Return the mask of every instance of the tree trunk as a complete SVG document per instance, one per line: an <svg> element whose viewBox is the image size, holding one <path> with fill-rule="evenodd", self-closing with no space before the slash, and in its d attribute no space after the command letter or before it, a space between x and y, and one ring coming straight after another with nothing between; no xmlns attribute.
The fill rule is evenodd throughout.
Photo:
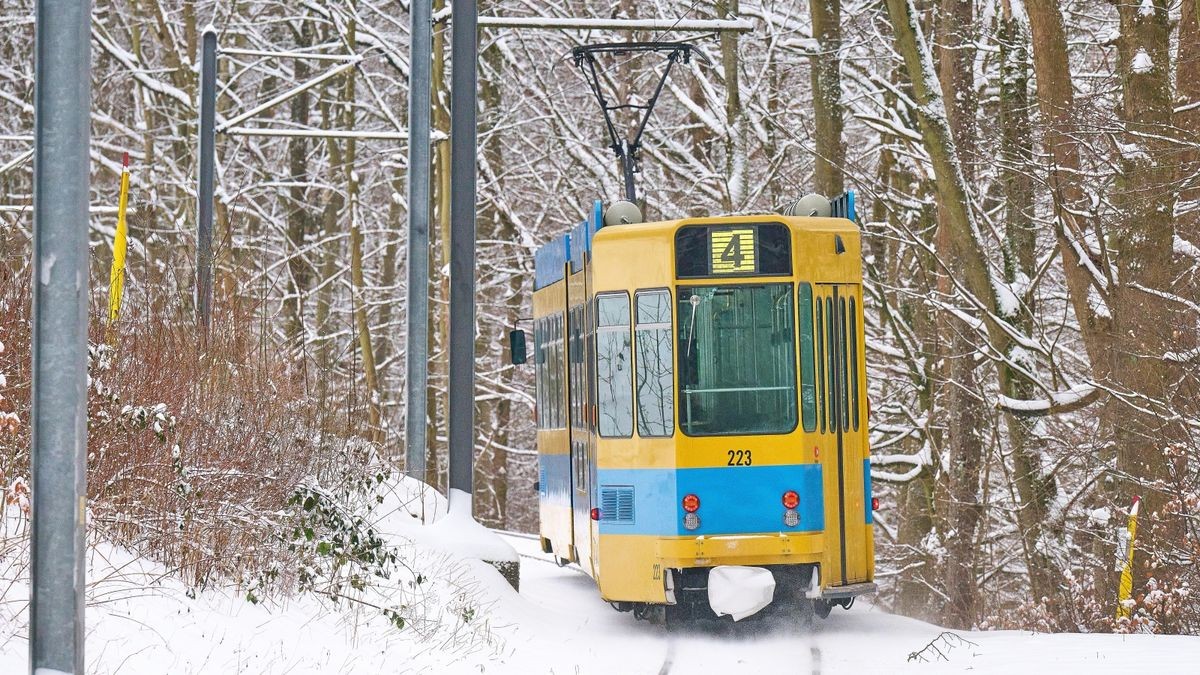
<svg viewBox="0 0 1200 675"><path fill-rule="evenodd" d="M1081 155L1076 126L1074 97L1065 35L1057 0L1025 0L1031 30L1033 62L1037 85L1037 98L1042 116L1043 144L1052 161L1049 172L1049 182L1055 210L1055 227L1071 304L1079 322L1085 347L1098 377L1107 377L1106 361L1111 314L1105 305L1106 291L1088 272L1089 267L1098 268L1103 277L1105 261L1078 253L1088 249L1081 243L1085 233L1096 226L1091 214L1092 210L1082 180ZM1101 300L1095 308L1089 302L1089 293L1093 288ZM1102 239L1097 227L1097 240Z"/></svg>
<svg viewBox="0 0 1200 675"><path fill-rule="evenodd" d="M382 393L379 386L367 307L365 299L365 282L363 268L363 237L357 218L358 196L358 180L355 164L357 145L356 139L352 136L346 140L343 169L347 187L346 216L350 231L351 277L351 295L359 350L362 358L364 381L367 393L368 427L367 438L378 445L384 442L381 408L382 404ZM342 127L349 131L355 128L355 106L356 70L352 69L346 72L343 100ZM349 45L355 45L356 23L352 18L348 23L346 40Z"/></svg>
<svg viewBox="0 0 1200 675"><path fill-rule="evenodd" d="M932 80L935 71L911 0L886 0L898 48L903 57L911 79L923 141L933 166L938 199L949 242L948 253L961 271L961 282L987 312L984 321L991 347L1001 353L1010 353L1011 339L990 316L1011 318L999 305L988 262L978 238L973 214L970 209L970 195L938 83ZM1015 481L1021 501L1017 514L1035 599L1051 593L1053 588L1049 567L1043 556L1042 528L1045 520L1050 493L1047 488L1051 484L1042 476L1039 458L1026 453L1014 452ZM1001 388L1006 391L1018 375L1010 367L1002 366L999 370Z"/></svg>
<svg viewBox="0 0 1200 675"><path fill-rule="evenodd" d="M974 341L957 319L943 312L938 317L941 352L938 360L944 364L945 380L938 393L945 411L947 463L938 482L937 525L946 553L943 563L946 599L944 619L951 628L970 628L977 620L979 596L976 580L976 541L981 514L979 495L985 445L984 434L985 416ZM943 99L948 101L946 113L965 180L974 180L974 161L978 142L975 121L977 109L973 68L974 64L973 5L961 0L941 0L938 14L938 36L936 56ZM944 297L952 298L955 294L946 272L957 276L964 273L961 258L946 261L946 271L938 270L938 289ZM938 207L938 251L951 247L951 224L944 208Z"/></svg>
<svg viewBox="0 0 1200 675"><path fill-rule="evenodd" d="M337 181L331 176L331 184L322 214L322 233L325 241L319 256L321 262L315 312L314 339L316 343L317 393L319 404L324 412L322 426L324 431L330 429L330 404L331 386L335 373L332 355L334 338L330 336L334 294L337 287L333 280L337 273L341 250L341 239L338 235L338 217L345 203L344 194L334 186ZM330 102L333 97L322 97L320 108L322 115L322 129L333 129L338 123L338 112ZM343 163L341 147L337 139L326 138L331 173ZM333 39L328 34L325 39Z"/></svg>
<svg viewBox="0 0 1200 675"><path fill-rule="evenodd" d="M431 250L431 272L430 333L432 344L429 375L430 389L429 403L431 407L430 424L427 432L426 483L435 487L444 486L441 458L447 454L445 430L439 435L439 429L447 429L448 391L446 385L448 378L449 302L450 158L449 136L450 126L449 103L449 89L446 73L446 31L444 27L433 31L431 82L433 106L432 122L435 135L433 176L431 191L436 228L431 229L431 241L439 242ZM445 0L434 0L433 10L435 14L445 8Z"/></svg>
<svg viewBox="0 0 1200 675"><path fill-rule="evenodd" d="M744 208L746 193L747 148L746 143L746 115L742 108L739 72L738 37L736 33L727 31L720 34L720 45L726 96L725 171L725 182L726 208L729 213ZM718 18L726 18L731 13L735 15L739 12L738 0L717 0L716 7Z"/></svg>
<svg viewBox="0 0 1200 675"><path fill-rule="evenodd" d="M504 528L506 523L508 492L508 448L511 442L512 418L512 401L505 393L515 388L515 368L501 365L496 375L498 385L494 394L476 405L478 419L495 425L482 447L477 448L477 460L475 464L476 488L475 511L481 522L490 526ZM504 58L497 44L493 42L483 49L480 59L485 76L480 79L480 154L484 167L481 194L490 194L497 198L503 197L504 156L497 130L503 108L501 84ZM498 310L497 322L484 321L494 329L480 331L475 347L476 357L482 362L503 363L503 352L496 348L505 329L515 325L521 309L521 276L511 273L511 264L501 264L499 270L489 265L483 267L483 274L493 278L480 280L480 292L489 297L484 307L491 306L497 309L484 309L489 313ZM478 239L499 250L499 260L509 261L518 253L519 234L514 224L496 205L496 199L485 199L478 220ZM488 9L494 2L483 2L480 9Z"/></svg>
<svg viewBox="0 0 1200 675"><path fill-rule="evenodd" d="M288 265L290 285L289 295L284 304L284 312L287 323L286 329L290 346L303 348L304 326L304 299L311 286L312 268L307 259L307 254L304 250L313 219L308 206L308 139L298 136L288 139L289 177L292 184L289 188L290 206L287 217ZM290 100L290 119L299 129L309 126L310 95L307 89ZM312 22L302 16L297 34L297 47L302 50L312 45ZM311 76L307 59L293 59L294 76L297 81L305 81Z"/></svg>
<svg viewBox="0 0 1200 675"><path fill-rule="evenodd" d="M1121 35L1117 43L1122 84L1124 136L1118 174L1112 201L1119 215L1110 228L1119 282L1112 295L1115 324L1111 377L1115 389L1138 397L1138 405L1110 404L1117 451L1117 468L1125 479L1113 501L1124 506L1135 493L1143 497L1143 517L1137 534L1148 565L1141 574L1135 573L1135 595L1152 574L1162 583L1178 574L1188 558L1179 550L1185 546L1183 523L1164 509L1175 487L1170 445L1184 441L1186 431L1172 420L1171 389L1184 375L1161 356L1176 349L1179 334L1194 331L1194 317L1180 303L1169 303L1148 294L1144 289L1171 292L1175 279L1174 252L1177 149L1174 142L1168 2L1157 0L1151 13L1132 3L1119 4Z"/></svg>
<svg viewBox="0 0 1200 675"><path fill-rule="evenodd" d="M1030 75L1029 28L1024 13L1013 11L1010 0L1004 0L996 38L1000 46L999 122L1001 127L1000 177L1005 207L1004 275L1020 302L1010 322L1023 333L1029 335L1034 330L1035 296L1029 287L1036 274L1036 226L1033 220L1034 198L1034 160L1029 92ZM1034 431L1037 418L1017 416L1008 411L1005 416L1005 424L1017 474L1027 478L1018 480L1022 511L1030 511L1026 520L1043 521L1053 485L1033 472L1040 466L1043 448ZM1019 377L1009 377L1002 391L1005 395L1018 400L1032 400L1038 393L1032 383ZM1047 573L1030 573L1035 600L1049 596L1054 583ZM1014 343L1008 354L1009 358L1031 370L1036 366L1031 355ZM1035 561L1038 568L1049 569L1049 564L1040 562L1037 543L1030 537L1024 540L1026 561Z"/></svg>
<svg viewBox="0 0 1200 675"><path fill-rule="evenodd" d="M843 118L840 47L842 42L840 0L811 0L810 7L813 37L817 45L817 53L812 56L810 66L814 112L814 187L817 192L832 198L844 192L845 145L843 139Z"/></svg>
<svg viewBox="0 0 1200 675"><path fill-rule="evenodd" d="M1182 153L1178 168L1178 179L1181 184L1180 202L1183 208L1177 223L1178 234L1194 246L1200 246L1200 152L1197 148L1200 144L1200 2L1186 0L1182 3L1178 34L1177 83L1176 101L1179 111L1175 115L1175 124L1181 136L1180 140L1189 145ZM1197 286L1200 282L1193 274L1184 279L1184 297L1197 297Z"/></svg>

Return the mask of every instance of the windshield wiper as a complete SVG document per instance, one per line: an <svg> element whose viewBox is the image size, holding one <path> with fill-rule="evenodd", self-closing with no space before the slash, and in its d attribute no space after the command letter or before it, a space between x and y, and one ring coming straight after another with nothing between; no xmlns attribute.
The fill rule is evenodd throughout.
<svg viewBox="0 0 1200 675"><path fill-rule="evenodd" d="M687 350L686 355L690 356L692 346L695 332L696 310L702 300L699 295L692 294L689 299L691 307L691 316L687 341Z"/></svg>

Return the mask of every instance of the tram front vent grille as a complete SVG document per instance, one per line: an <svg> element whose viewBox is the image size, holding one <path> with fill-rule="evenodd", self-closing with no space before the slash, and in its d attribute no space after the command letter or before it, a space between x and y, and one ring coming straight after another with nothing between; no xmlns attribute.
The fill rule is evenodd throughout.
<svg viewBox="0 0 1200 675"><path fill-rule="evenodd" d="M600 514L602 522L611 523L634 523L634 488L630 486L602 486L600 492Z"/></svg>

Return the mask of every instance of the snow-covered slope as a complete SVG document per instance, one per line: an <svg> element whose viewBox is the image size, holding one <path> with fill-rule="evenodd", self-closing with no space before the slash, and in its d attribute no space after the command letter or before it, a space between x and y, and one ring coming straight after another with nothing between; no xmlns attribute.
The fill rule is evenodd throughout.
<svg viewBox="0 0 1200 675"><path fill-rule="evenodd" d="M597 595L593 582L574 567L558 568L537 550L536 541L516 536L504 537L522 557L521 594L514 593L490 566L476 561L445 559L443 554L417 550L413 554L452 579L435 584L420 622L398 630L374 609L305 596L283 604L246 602L244 591L230 588L191 592L161 567L109 546L96 546L91 558L87 654L89 673L135 675L210 673L300 674L421 673L525 673L654 675L658 673L941 673L970 671L974 673L1196 673L1200 638L1138 635L1044 635L1014 632L944 634L943 628L881 612L862 602L849 612L839 610L812 628L749 621L714 632L673 634L610 609ZM6 585L0 609L0 674L26 671L26 581ZM379 523L385 531L420 527L398 507ZM931 643L937 648L924 651L925 662L908 658ZM15 568L0 570L10 580L17 578Z"/></svg>

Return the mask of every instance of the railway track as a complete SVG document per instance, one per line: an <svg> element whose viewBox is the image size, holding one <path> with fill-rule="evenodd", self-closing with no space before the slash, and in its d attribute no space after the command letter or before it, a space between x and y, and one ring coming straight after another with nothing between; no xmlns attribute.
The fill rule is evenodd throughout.
<svg viewBox="0 0 1200 675"><path fill-rule="evenodd" d="M674 665L677 639L669 631L666 635L666 648L662 663L656 675L669 675ZM556 566L574 573L586 576L585 572L574 564L563 566L559 565L555 559L544 555L537 555L525 553L518 551L518 555L522 558ZM525 533L515 532L505 530L493 529L493 531L502 536L534 541L539 541L538 536Z"/></svg>
<svg viewBox="0 0 1200 675"><path fill-rule="evenodd" d="M562 569L567 570L580 575L587 576L583 570L573 564L561 565L553 558L543 555L538 555L525 553L518 551L518 555L522 558L553 565ZM534 541L539 541L539 536L529 534L497 529L493 529L492 531L502 536L524 539Z"/></svg>
<svg viewBox="0 0 1200 675"><path fill-rule="evenodd" d="M669 675L675 666L677 649L679 638L677 634L669 630L665 633L666 645L662 663L657 671L657 675ZM808 636L810 660L810 675L822 675L822 651L811 632ZM518 551L518 555L522 558L542 563L556 566L574 573L586 576L585 572L575 565L560 566L553 557L543 554L531 554ZM531 541L539 541L539 536L530 534L497 529L493 531L502 536Z"/></svg>

